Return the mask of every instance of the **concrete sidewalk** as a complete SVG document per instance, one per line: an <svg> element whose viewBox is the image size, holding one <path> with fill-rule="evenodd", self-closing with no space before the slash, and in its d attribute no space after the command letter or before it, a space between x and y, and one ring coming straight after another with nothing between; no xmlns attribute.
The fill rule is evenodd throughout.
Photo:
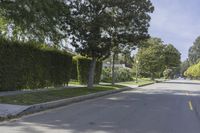
<svg viewBox="0 0 200 133"><path fill-rule="evenodd" d="M11 116L15 116L26 110L32 106L24 106L18 105L4 104L0 104L0 118L7 118ZM9 96L16 95L25 94L34 93L47 91L52 90L66 89L73 88L84 87L80 85L73 85L75 86L70 86L55 88L51 87L51 88L40 89L30 90L22 90L14 91L0 92L0 96Z"/></svg>
<svg viewBox="0 0 200 133"><path fill-rule="evenodd" d="M189 95L192 93L196 94L200 87L199 85L185 84L160 83L140 88L138 91L134 89L120 93L82 102L68 106L44 112L39 113L34 115L30 115L17 120L0 123L0 128L2 133L200 133L200 120L198 106L200 102L200 96L193 96ZM189 103L190 102L194 110L190 109ZM179 93L179 91L184 91L186 92Z"/></svg>
<svg viewBox="0 0 200 133"><path fill-rule="evenodd" d="M30 114L46 110L68 105L74 103L83 101L100 97L112 94L119 93L125 91L127 91L132 89L134 88L126 87L124 88L123 88L115 90L104 91L96 93L92 93L87 95L83 95L70 98L63 99L49 102L36 104L24 106L18 105L0 104L0 120L4 120L8 119L22 116L28 114Z"/></svg>
<svg viewBox="0 0 200 133"><path fill-rule="evenodd" d="M25 110L29 108L29 106L14 105L4 104L0 104L0 117L3 118L19 114L19 113L24 111Z"/></svg>

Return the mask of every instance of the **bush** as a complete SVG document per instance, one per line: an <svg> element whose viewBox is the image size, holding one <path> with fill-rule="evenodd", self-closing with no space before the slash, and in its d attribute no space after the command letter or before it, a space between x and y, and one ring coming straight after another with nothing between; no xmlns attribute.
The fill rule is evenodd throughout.
<svg viewBox="0 0 200 133"><path fill-rule="evenodd" d="M199 79L200 77L200 61L199 63L191 66L185 71L184 76L191 78Z"/></svg>
<svg viewBox="0 0 200 133"><path fill-rule="evenodd" d="M84 57L78 56L80 57L76 57L77 61L77 66L78 80L80 84L86 84L88 83L89 71L91 60L91 59ZM95 70L94 83L97 84L101 81L100 80L102 69L102 62L98 61L97 61Z"/></svg>
<svg viewBox="0 0 200 133"><path fill-rule="evenodd" d="M78 56L74 56L72 60L72 65L71 78L73 80L78 80L78 76L76 75L78 75L77 70L77 60Z"/></svg>
<svg viewBox="0 0 200 133"><path fill-rule="evenodd" d="M27 89L42 88L50 86L60 86L64 84L69 82L71 71L72 56L65 52L41 44L41 45L31 42L24 43L18 42L13 42L2 39L0 41L0 91L4 90L8 91L13 90Z"/></svg>
<svg viewBox="0 0 200 133"><path fill-rule="evenodd" d="M119 82L132 81L133 73L131 69L127 68L115 68L115 82ZM112 75L111 68L106 67L108 68L103 68L102 75L102 81L105 82L112 82Z"/></svg>
<svg viewBox="0 0 200 133"><path fill-rule="evenodd" d="M166 69L163 73L165 79L172 79L173 77L173 70L171 69Z"/></svg>

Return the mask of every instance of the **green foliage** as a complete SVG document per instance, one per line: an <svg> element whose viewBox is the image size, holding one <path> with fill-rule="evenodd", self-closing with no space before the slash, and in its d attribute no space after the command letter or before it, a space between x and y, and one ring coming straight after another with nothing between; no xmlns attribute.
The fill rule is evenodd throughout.
<svg viewBox="0 0 200 133"><path fill-rule="evenodd" d="M199 63L191 66L185 71L184 76L191 78L195 78L196 79L200 78L200 61Z"/></svg>
<svg viewBox="0 0 200 133"><path fill-rule="evenodd" d="M13 22L15 25L20 27L19 33L25 35L25 38L34 39L38 41L44 41L45 39L49 39L53 41L59 41L67 36L70 36L73 43L72 44L76 49L76 51L82 55L92 58L93 64L99 59L104 59L110 55L110 51L115 45L123 44L125 48L128 45L134 46L141 40L149 36L148 31L150 19L150 13L153 13L154 8L150 0L80 0L18 0L6 1L2 0L4 1L0 1L0 15L4 16L9 22ZM94 65L91 65L89 82L88 83L92 84L93 80Z"/></svg>
<svg viewBox="0 0 200 133"><path fill-rule="evenodd" d="M166 45L164 49L165 61L165 67L168 68L172 68L170 69L174 68L179 67L181 62L181 53L171 44L167 45Z"/></svg>
<svg viewBox="0 0 200 133"><path fill-rule="evenodd" d="M29 89L42 88L50 86L60 86L64 84L68 83L71 73L71 67L72 57L68 53L49 47L45 45L39 45L32 42L23 43L19 42L13 42L2 39L0 41L0 90L12 90Z"/></svg>
<svg viewBox="0 0 200 133"><path fill-rule="evenodd" d="M47 37L52 41L58 41L62 38L64 37L63 34L68 32L60 32L64 30L64 29L67 30L67 28L63 26L61 26L61 24L64 20L67 24L68 23L70 19L69 14L69 9L67 5L65 0L12 0L7 1L7 0L0 1L0 16L1 16L5 17L8 22L9 23L13 24L14 28L18 27L21 30L15 31L17 32L16 34L20 35L21 39L23 34L26 38L33 39L43 42L46 38Z"/></svg>
<svg viewBox="0 0 200 133"><path fill-rule="evenodd" d="M186 60L185 61L181 63L180 70L181 75L184 76L184 73L190 66L189 60L188 59Z"/></svg>
<svg viewBox="0 0 200 133"><path fill-rule="evenodd" d="M66 89L62 88L53 90L44 91L40 92L36 92L25 94L20 94L9 96L1 96L0 99L0 103L10 104L23 105L30 105L37 104L54 101L56 100L60 100L68 98L76 97L79 96L86 95L94 93L96 93L104 91L114 90L119 89L125 87L122 85L117 85L113 86L107 85L98 85L91 89L90 89L86 87L76 88L77 89L71 88Z"/></svg>
<svg viewBox="0 0 200 133"><path fill-rule="evenodd" d="M78 70L77 65L77 57L79 56L74 56L72 60L72 64L71 77L72 80L78 80L78 77L77 68Z"/></svg>
<svg viewBox="0 0 200 133"><path fill-rule="evenodd" d="M7 33L7 24L6 20L2 17L0 15L0 37L5 37L5 36Z"/></svg>
<svg viewBox="0 0 200 133"><path fill-rule="evenodd" d="M167 79L172 79L173 77L173 70L171 69L166 69L163 73L164 78Z"/></svg>
<svg viewBox="0 0 200 133"><path fill-rule="evenodd" d="M71 32L72 36L72 45L76 48L76 52L77 52L84 56L91 57L93 61L89 72L88 86L92 87L94 69L95 60L98 59L102 60L106 58L110 55L110 51L115 47L118 49L119 44L123 44L125 48L131 44L135 46L139 40L148 37L148 30L150 19L150 13L152 13L154 9L150 0L142 0L138 1L128 0L124 1L120 0L86 0L82 1L78 0L70 0L71 16L73 21L70 25L72 29Z"/></svg>
<svg viewBox="0 0 200 133"><path fill-rule="evenodd" d="M167 73L168 72L164 70L172 69L174 75L172 77L178 73L179 71L181 60L180 62L181 55L179 51L172 45L171 44L167 45L164 45L161 39L157 38L151 38L144 42L143 43L143 47L140 48L138 53L137 55L137 59L135 59L139 61L139 67L140 73L142 76L154 78L155 77L159 77L159 79L162 75Z"/></svg>
<svg viewBox="0 0 200 133"><path fill-rule="evenodd" d="M193 45L189 50L189 60L190 64L193 64L191 65L198 63L200 60L200 35L195 41Z"/></svg>
<svg viewBox="0 0 200 133"><path fill-rule="evenodd" d="M77 62L77 66L78 80L80 84L87 84L88 82L89 70L91 62L91 59L85 57L79 56L77 57L76 58ZM95 72L94 83L98 84L100 81L101 74L102 70L102 62L98 61L96 64Z"/></svg>
<svg viewBox="0 0 200 133"><path fill-rule="evenodd" d="M139 40L144 37L148 36L148 29L149 25L150 17L149 13L152 13L154 9L150 0L142 0L138 1L128 0L124 1L120 0L102 0L96 1L86 0L82 1L78 0L70 0L70 7L72 12L71 16L73 19L73 23L71 24L73 37L72 39L73 41L72 46L76 47L76 51L83 55L86 55L90 57L100 58L107 57L110 51L115 44L122 43L126 45L130 45L130 42L135 44L136 40ZM112 46L111 43L116 43ZM76 43L80 41L82 43Z"/></svg>
<svg viewBox="0 0 200 133"><path fill-rule="evenodd" d="M151 44L150 45L150 46L146 48L141 48L138 53L137 55L137 59L139 63L138 65L139 65L140 74L144 73L144 75L152 78L152 79L156 77L158 75L164 71L164 66L165 58L163 52L164 54L164 45L160 44L160 42L156 41L149 40L153 42L146 42Z"/></svg>
<svg viewBox="0 0 200 133"><path fill-rule="evenodd" d="M115 81L118 82L132 81L133 74L131 70L132 69L124 68L115 68ZM102 81L105 82L112 82L112 77L111 68L106 67L108 68L103 68L102 73Z"/></svg>

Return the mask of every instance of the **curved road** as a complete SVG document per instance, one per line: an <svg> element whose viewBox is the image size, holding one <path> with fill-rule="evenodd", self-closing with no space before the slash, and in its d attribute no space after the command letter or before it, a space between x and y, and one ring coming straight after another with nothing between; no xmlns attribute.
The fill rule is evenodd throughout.
<svg viewBox="0 0 200 133"><path fill-rule="evenodd" d="M8 122L0 123L0 133L200 133L200 82L175 80L167 83L161 83L148 86L135 90L125 92L100 98L79 103L48 111L24 117L20 119Z"/></svg>

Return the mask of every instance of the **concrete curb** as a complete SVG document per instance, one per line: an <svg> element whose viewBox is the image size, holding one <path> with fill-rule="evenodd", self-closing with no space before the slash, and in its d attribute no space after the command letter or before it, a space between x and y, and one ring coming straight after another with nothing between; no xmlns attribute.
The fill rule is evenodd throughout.
<svg viewBox="0 0 200 133"><path fill-rule="evenodd" d="M25 110L19 113L14 115L10 115L5 117L1 117L0 120L1 121L3 121L11 119L20 117L25 115L32 114L38 112L44 111L46 110L55 108L68 105L75 103L80 102L87 100L96 98L112 94L119 93L125 91L127 91L132 89L134 88L126 87L121 89L116 90L106 91L96 93L87 95L79 96L71 98L64 99L55 101L49 102L38 104L32 105L30 106Z"/></svg>
<svg viewBox="0 0 200 133"><path fill-rule="evenodd" d="M138 87L142 87L150 85L155 84L155 82L153 83L149 83L141 85L138 85Z"/></svg>

